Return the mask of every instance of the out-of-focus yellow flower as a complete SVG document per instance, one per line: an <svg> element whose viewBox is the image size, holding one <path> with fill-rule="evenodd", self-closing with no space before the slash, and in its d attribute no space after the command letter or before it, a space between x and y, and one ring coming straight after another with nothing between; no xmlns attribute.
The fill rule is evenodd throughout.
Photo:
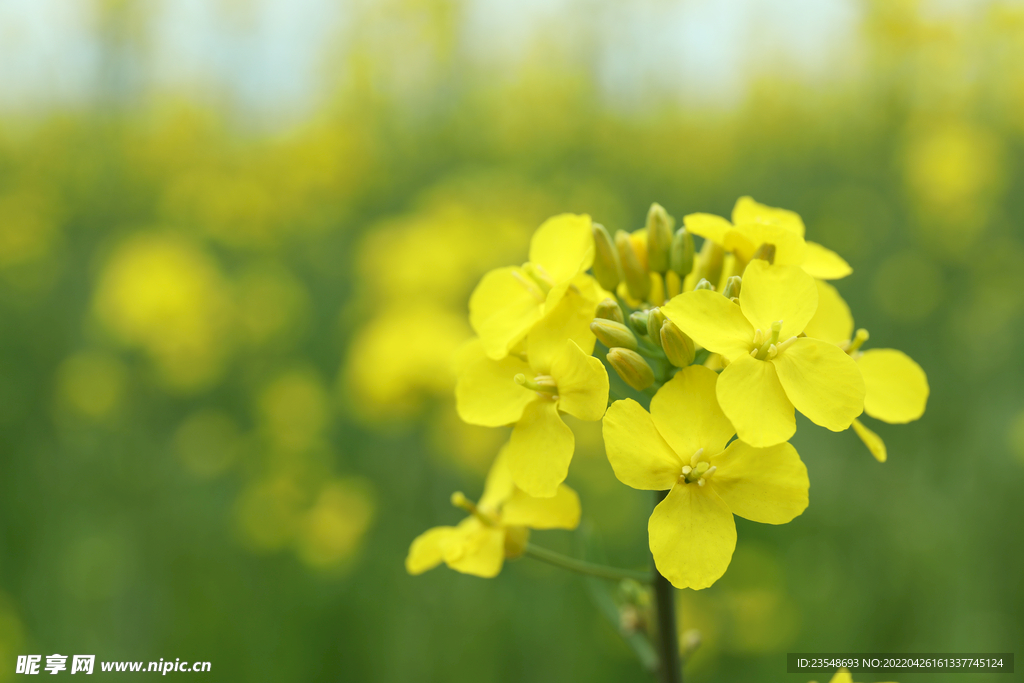
<svg viewBox="0 0 1024 683"><path fill-rule="evenodd" d="M805 226L799 215L794 212L761 204L749 197L741 197L735 204L732 214L732 223L721 217L704 213L690 214L684 218L685 227L691 233L712 241L733 254L743 263L749 262L763 245L772 245L774 249L773 264L801 266L808 274L821 279L840 279L852 273L852 268L836 253L816 243L804 240Z"/></svg>
<svg viewBox="0 0 1024 683"><path fill-rule="evenodd" d="M320 492L312 508L307 511L299 524L297 547L299 556L307 565L319 569L327 569L341 565L355 553L374 516L374 505L367 482L360 480L337 479L326 484Z"/></svg>
<svg viewBox="0 0 1024 683"><path fill-rule="evenodd" d="M293 453L309 449L318 443L329 416L328 395L320 379L312 369L298 368L281 374L262 389L258 398L258 410L264 431L271 445L281 451Z"/></svg>
<svg viewBox="0 0 1024 683"><path fill-rule="evenodd" d="M852 676L846 668L840 668L832 678L829 683L854 683ZM813 681L810 683L817 683Z"/></svg>
<svg viewBox="0 0 1024 683"><path fill-rule="evenodd" d="M573 529L579 524L580 506L578 495L569 486L559 485L554 496L546 498L531 497L514 485L508 462L508 445L498 455L487 477L483 494L478 504L474 504L461 493L452 494L452 503L472 514L457 526L435 527L423 533L413 541L406 559L406 570L416 576L444 562L455 571L490 578L499 574L505 559L518 557L525 551L530 529Z"/></svg>
<svg viewBox="0 0 1024 683"><path fill-rule="evenodd" d="M94 305L99 319L125 344L143 349L155 363L164 384L171 389L188 392L207 388L220 377L230 348L233 311L227 287L214 261L198 247L182 238L167 234L142 233L133 236L117 248L103 269L95 294Z"/></svg>
<svg viewBox="0 0 1024 683"><path fill-rule="evenodd" d="M707 290L690 291L674 298L660 310L696 342L728 361L717 385L717 398L740 438L752 446L765 447L786 441L795 433L794 407L817 424L836 432L847 429L864 408L864 382L855 362L837 346L818 339L798 336L815 314L819 294L813 278L796 266L772 266L756 258L745 269L738 305L718 293Z"/></svg>
<svg viewBox="0 0 1024 683"><path fill-rule="evenodd" d="M666 498L654 509L648 524L650 546L658 571L678 588L703 589L713 584L727 569L737 542L734 514L760 523L781 524L791 521L808 506L808 474L795 449L788 442L758 449L738 439L725 448L735 431L716 400L717 374L699 365L681 369L652 399L650 414L631 398L614 402L602 422L607 454L617 478L630 487L646 490L670 490Z"/></svg>
<svg viewBox="0 0 1024 683"><path fill-rule="evenodd" d="M58 370L58 397L59 401L79 414L94 419L106 418L118 408L124 397L129 372L117 357L103 352L87 351L74 354L62 362Z"/></svg>
<svg viewBox="0 0 1024 683"><path fill-rule="evenodd" d="M461 354L459 378L456 388L457 409L461 418L471 424L495 427L515 423L508 449L509 467L516 485L531 495L542 497L555 496L559 484L565 479L574 449L574 432L561 420L560 411L584 420L600 420L607 405L609 380L601 360L590 356L596 341L590 329L597 303L574 288L568 291L541 321L534 326L525 340L525 355L514 352L498 360L489 357L481 340L472 341Z"/></svg>
<svg viewBox="0 0 1024 683"><path fill-rule="evenodd" d="M872 349L861 351L861 345L869 338L866 330L858 330L856 336L851 335L854 323L849 307L835 289L829 285L819 282L819 306L806 330L807 336L827 341L846 351L855 362L863 378L865 388L864 401L864 414L891 424L903 424L919 419L924 412L929 394L927 376L921 367L906 354L896 349ZM859 420L854 420L852 424L855 431L878 461L883 462L887 459L887 450L882 439Z"/></svg>
<svg viewBox="0 0 1024 683"><path fill-rule="evenodd" d="M505 267L492 270L483 277L470 297L470 322L488 356L495 359L502 358L527 335L533 325L556 306L579 275L588 269L593 262L594 250L590 216L563 214L549 219L540 226L532 238L528 262L519 267Z"/></svg>
<svg viewBox="0 0 1024 683"><path fill-rule="evenodd" d="M359 330L351 344L341 387L353 409L365 416L403 417L420 407L424 395L449 395L455 380L451 360L472 333L462 315L428 302L417 305L401 302L387 307L371 321ZM410 335L415 335L415 343L410 342Z"/></svg>
<svg viewBox="0 0 1024 683"><path fill-rule="evenodd" d="M232 418L224 412L212 409L204 409L190 415L178 428L174 436L174 443L176 452L186 469L192 474L203 479L212 479L225 471L239 457L243 442L238 426Z"/></svg>

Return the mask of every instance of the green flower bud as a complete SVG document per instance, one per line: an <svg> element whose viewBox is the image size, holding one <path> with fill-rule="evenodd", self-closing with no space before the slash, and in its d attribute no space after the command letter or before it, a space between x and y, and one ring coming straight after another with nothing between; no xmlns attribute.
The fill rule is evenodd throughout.
<svg viewBox="0 0 1024 683"><path fill-rule="evenodd" d="M672 241L670 252L670 265L672 270L682 278L689 274L693 268L695 249L692 235L683 228L676 231Z"/></svg>
<svg viewBox="0 0 1024 683"><path fill-rule="evenodd" d="M673 238L672 230L675 221L659 203L652 203L647 216L648 269L652 272L663 273L669 269L670 261L670 251Z"/></svg>
<svg viewBox="0 0 1024 683"><path fill-rule="evenodd" d="M741 289L741 276L730 276L723 291L723 295L727 298L731 299L739 296Z"/></svg>
<svg viewBox="0 0 1024 683"><path fill-rule="evenodd" d="M597 319L591 323L590 328L599 341L610 349L619 347L637 350L638 346L637 340L634 334L624 324L605 319Z"/></svg>
<svg viewBox="0 0 1024 683"><path fill-rule="evenodd" d="M661 340L660 331L662 326L667 319L665 315L661 312L659 308L655 307L648 311L647 330L647 335L654 344L661 347Z"/></svg>
<svg viewBox="0 0 1024 683"><path fill-rule="evenodd" d="M693 342L672 320L666 320L661 329L660 334L661 344L667 358L671 364L677 367L687 367L693 362L695 355L695 347Z"/></svg>
<svg viewBox="0 0 1024 683"><path fill-rule="evenodd" d="M604 289L614 292L622 278L622 272L617 248L611 237L602 224L592 223L592 232L595 244L595 253L592 268L594 275L598 282Z"/></svg>
<svg viewBox="0 0 1024 683"><path fill-rule="evenodd" d="M634 351L623 348L616 348L608 351L607 358L609 363L623 381L637 391L642 391L654 384L654 375L653 371L644 358Z"/></svg>
<svg viewBox="0 0 1024 683"><path fill-rule="evenodd" d="M695 285L695 291L704 289L714 291L715 288L707 279L703 278Z"/></svg>
<svg viewBox="0 0 1024 683"><path fill-rule="evenodd" d="M610 298L605 298L597 307L595 317L614 321L620 323L625 323L623 312L617 302Z"/></svg>
<svg viewBox="0 0 1024 683"><path fill-rule="evenodd" d="M648 315L646 311L635 311L630 315L629 322L630 327L639 335L647 335L647 323Z"/></svg>
<svg viewBox="0 0 1024 683"><path fill-rule="evenodd" d="M629 234L621 230L615 234L615 240L624 277L630 296L641 301L646 300L650 289L650 279L647 271L641 266L639 258L634 248Z"/></svg>

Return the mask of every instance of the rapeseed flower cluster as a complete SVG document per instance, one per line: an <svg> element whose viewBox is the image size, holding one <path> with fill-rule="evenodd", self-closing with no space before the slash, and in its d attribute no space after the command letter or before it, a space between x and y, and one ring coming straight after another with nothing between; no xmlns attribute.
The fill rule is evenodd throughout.
<svg viewBox="0 0 1024 683"><path fill-rule="evenodd" d="M524 553L527 529L574 528L579 520L579 498L564 485L575 448L574 435L561 415L602 422L605 450L616 477L631 488L662 492L648 523L649 544L657 571L678 588L702 589L715 583L728 569L737 541L734 515L765 524L787 524L809 506L808 471L790 440L796 430L795 412L834 432L854 429L879 461L887 459L883 441L860 421L862 414L891 423L905 423L922 416L929 390L924 371L904 353L890 349L863 349L868 332L855 329L849 308L830 281L848 276L853 270L838 254L805 238L805 225L798 214L741 197L729 219L698 212L685 217L681 228L659 204L652 205L643 229L613 234L586 215L565 214L548 219L534 234L527 263L487 272L470 297L470 323L476 335L462 350L457 361L457 413L467 424L512 428L510 439L497 458L479 506L457 493L452 502L471 513L460 526L433 528L414 541L406 565L417 574L442 562L459 571L484 576L497 575L504 560Z"/></svg>

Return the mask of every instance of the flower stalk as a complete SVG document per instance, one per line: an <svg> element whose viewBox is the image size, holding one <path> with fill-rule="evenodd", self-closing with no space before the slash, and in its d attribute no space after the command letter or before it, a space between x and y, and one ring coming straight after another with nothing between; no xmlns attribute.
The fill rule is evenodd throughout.
<svg viewBox="0 0 1024 683"><path fill-rule="evenodd" d="M548 549L531 544L527 544L524 555L577 573L615 581L629 579L645 583L651 583L651 576L644 572L618 568L595 564L575 559Z"/></svg>
<svg viewBox="0 0 1024 683"><path fill-rule="evenodd" d="M660 683L682 683L683 679L679 651L674 593L673 586L658 570L652 561L652 580L655 598L654 602L656 631L654 635L655 647L659 656L659 666L658 673ZM667 495L668 491L654 491L654 503L656 507Z"/></svg>

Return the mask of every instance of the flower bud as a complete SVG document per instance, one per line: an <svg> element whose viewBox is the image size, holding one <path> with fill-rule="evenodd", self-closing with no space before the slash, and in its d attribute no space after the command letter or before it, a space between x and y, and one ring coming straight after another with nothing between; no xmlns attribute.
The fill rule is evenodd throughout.
<svg viewBox="0 0 1024 683"><path fill-rule="evenodd" d="M697 266L700 277L705 278L712 282L719 282L721 277L722 269L725 253L722 247L710 240L705 240L701 250L699 260Z"/></svg>
<svg viewBox="0 0 1024 683"><path fill-rule="evenodd" d="M630 326L637 335L646 335L647 331L647 317L648 315L646 311L635 311L630 315L629 322Z"/></svg>
<svg viewBox="0 0 1024 683"><path fill-rule="evenodd" d="M600 285L608 291L614 291L622 278L622 274L618 251L611 237L602 224L592 223L592 232L595 245L595 253L592 268L595 277Z"/></svg>
<svg viewBox="0 0 1024 683"><path fill-rule="evenodd" d="M707 279L703 278L695 285L694 291L704 289L712 291L716 290L714 287Z"/></svg>
<svg viewBox="0 0 1024 683"><path fill-rule="evenodd" d="M687 367L693 362L695 355L695 347L693 342L672 320L666 320L660 331L661 344L667 358L671 364L677 367Z"/></svg>
<svg viewBox="0 0 1024 683"><path fill-rule="evenodd" d="M675 221L659 203L653 203L648 212L646 225L647 229L648 261L648 267L651 272L664 273L669 267L670 253L673 237L672 228Z"/></svg>
<svg viewBox="0 0 1024 683"><path fill-rule="evenodd" d="M657 346L661 347L661 340L660 331L662 326L667 319L658 307L648 310L647 331L647 335L652 342Z"/></svg>
<svg viewBox="0 0 1024 683"><path fill-rule="evenodd" d="M617 302L610 298L606 298L598 304L596 311L595 318L608 319L620 323L625 323L623 312Z"/></svg>
<svg viewBox="0 0 1024 683"><path fill-rule="evenodd" d="M634 351L622 348L615 348L608 352L607 359L620 378L636 391L642 391L654 384L654 375L653 371L644 358Z"/></svg>
<svg viewBox="0 0 1024 683"><path fill-rule="evenodd" d="M673 237L670 252L670 262L671 270L677 274L682 278L689 274L693 268L694 257L695 249L692 236L685 228L679 228Z"/></svg>
<svg viewBox="0 0 1024 683"><path fill-rule="evenodd" d="M739 296L741 289L741 276L730 276L728 279L722 293L727 298L731 299Z"/></svg>
<svg viewBox="0 0 1024 683"><path fill-rule="evenodd" d="M520 526L510 526L505 528L504 553L506 559L515 559L523 555L528 544L530 533L528 528Z"/></svg>
<svg viewBox="0 0 1024 683"><path fill-rule="evenodd" d="M633 333L624 324L605 319L597 319L591 323L590 328L600 342L610 349L615 348L627 348L635 351L638 347L637 339Z"/></svg>
<svg viewBox="0 0 1024 683"><path fill-rule="evenodd" d="M624 278L630 296L643 302L648 297L650 286L650 280L647 272L641 264L628 233L621 230L614 235Z"/></svg>

